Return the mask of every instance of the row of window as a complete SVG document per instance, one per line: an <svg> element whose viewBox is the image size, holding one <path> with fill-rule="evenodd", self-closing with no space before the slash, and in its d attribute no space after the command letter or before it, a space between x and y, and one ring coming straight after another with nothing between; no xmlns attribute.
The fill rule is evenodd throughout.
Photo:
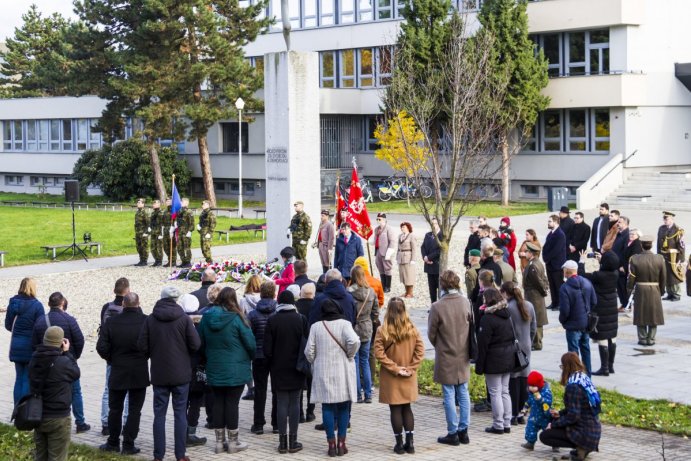
<svg viewBox="0 0 691 461"><path fill-rule="evenodd" d="M528 198L540 198L547 197L547 194L549 194L551 188L550 186L530 185L520 185L520 191L521 197ZM576 198L578 186L568 186L568 199Z"/></svg>
<svg viewBox="0 0 691 461"><path fill-rule="evenodd" d="M531 137L524 148L524 152L567 153L608 153L610 149L610 118L609 109L581 109L547 110L540 114L538 122L534 128Z"/></svg>
<svg viewBox="0 0 691 461"><path fill-rule="evenodd" d="M29 182L31 186L63 187L64 185L65 177L53 176L29 176ZM24 186L24 175L4 175L4 181L5 185L14 186Z"/></svg>
<svg viewBox="0 0 691 461"><path fill-rule="evenodd" d="M74 152L100 148L102 144L101 134L94 129L99 119L53 119L49 120L6 120L2 122L2 147L4 151L43 151Z"/></svg>
<svg viewBox="0 0 691 461"><path fill-rule="evenodd" d="M320 87L327 88L368 88L388 86L391 81L393 46L387 46L376 48L347 49L334 51L320 51Z"/></svg>
<svg viewBox="0 0 691 461"><path fill-rule="evenodd" d="M231 180L229 181L214 181L214 189L217 194L222 195L237 195L239 192L239 182L236 180ZM243 195L254 196L256 188L261 188L261 183L253 180L243 180ZM203 184L195 180L192 184L192 190L193 194L204 194Z"/></svg>
<svg viewBox="0 0 691 461"><path fill-rule="evenodd" d="M534 35L530 36L538 47L542 49L548 61L548 73L550 77L606 74L610 73L609 59L610 55L609 29L594 30Z"/></svg>

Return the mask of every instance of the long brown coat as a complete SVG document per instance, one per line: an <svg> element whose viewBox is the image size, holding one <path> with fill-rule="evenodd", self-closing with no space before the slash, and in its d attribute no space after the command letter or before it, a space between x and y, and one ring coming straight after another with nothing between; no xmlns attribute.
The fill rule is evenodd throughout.
<svg viewBox="0 0 691 461"><path fill-rule="evenodd" d="M533 304L536 315L537 326L541 327L548 324L548 319L545 302L545 296L547 295L548 285L545 268L541 260L536 257L526 267L523 272L523 279L522 281L525 299Z"/></svg>
<svg viewBox="0 0 691 461"><path fill-rule="evenodd" d="M380 226L376 226L374 230L375 252L375 263L379 274L391 275L393 264L392 260L386 260L386 254L389 249L395 249L396 243L395 233L393 229L390 225L386 224L383 230ZM378 249L376 246L378 242Z"/></svg>
<svg viewBox="0 0 691 461"><path fill-rule="evenodd" d="M654 254L648 250L636 255L632 256L629 262L630 271L627 285L629 292L634 289L633 308L634 313L633 324L637 326L651 326L664 325L664 319L661 300L661 294L665 288L666 276L665 261L663 256Z"/></svg>
<svg viewBox="0 0 691 461"><path fill-rule="evenodd" d="M405 286L411 286L415 285L415 280L416 276L415 269L413 265L414 255L417 245L416 240L413 234L410 233L406 235L401 234L398 239L398 250L396 258L399 268L399 274L400 282Z"/></svg>
<svg viewBox="0 0 691 461"><path fill-rule="evenodd" d="M521 253L525 254L528 250L527 249L527 245L528 241L524 240L520 246L518 252L520 261L520 265L521 273L523 272L529 261L525 256L521 256ZM542 246L541 242L535 238L531 243L541 248ZM540 252L536 256L538 259L540 256Z"/></svg>
<svg viewBox="0 0 691 461"><path fill-rule="evenodd" d="M328 220L324 223L320 223L319 229L317 234L318 238L317 244L318 252L322 266L327 267L331 267L331 260L329 252L334 249L335 241L335 231L333 223Z"/></svg>
<svg viewBox="0 0 691 461"><path fill-rule="evenodd" d="M379 397L379 402L384 404L397 405L414 402L418 396L418 388L417 371L424 356L424 343L418 329L414 327L414 335L399 343L390 342L385 344L382 334L383 327L377 330L374 342L374 353L377 360L381 363ZM403 367L413 372L412 376L406 377L398 375L399 370Z"/></svg>
<svg viewBox="0 0 691 461"><path fill-rule="evenodd" d="M428 337L435 349L434 381L441 384L452 385L462 384L468 382L470 378L470 366L468 346L470 322L472 312L467 298L457 292L446 294L431 306L428 321Z"/></svg>

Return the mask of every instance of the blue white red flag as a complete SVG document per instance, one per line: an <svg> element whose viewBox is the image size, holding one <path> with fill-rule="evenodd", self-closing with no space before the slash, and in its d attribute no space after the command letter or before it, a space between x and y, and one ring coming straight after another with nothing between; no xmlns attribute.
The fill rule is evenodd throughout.
<svg viewBox="0 0 691 461"><path fill-rule="evenodd" d="M181 199L176 186L174 182L173 184L171 204L171 221L175 221L178 213L182 207L181 203Z"/></svg>

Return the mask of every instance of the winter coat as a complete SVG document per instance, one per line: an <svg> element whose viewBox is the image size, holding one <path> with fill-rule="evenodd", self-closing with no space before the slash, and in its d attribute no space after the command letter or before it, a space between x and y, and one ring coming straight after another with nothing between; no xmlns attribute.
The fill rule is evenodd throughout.
<svg viewBox="0 0 691 461"><path fill-rule="evenodd" d="M594 219L591 229L590 246L594 251L600 251L609 230L609 216L599 216ZM599 241L600 245L598 245L598 237ZM598 230L598 223L599 225L599 233Z"/></svg>
<svg viewBox="0 0 691 461"><path fill-rule="evenodd" d="M502 260L495 262L500 268L502 272L502 282L511 281L517 284L517 278L516 273L513 267L508 263Z"/></svg>
<svg viewBox="0 0 691 461"><path fill-rule="evenodd" d="M101 329L96 348L98 354L112 366L107 388L115 390L141 389L150 385L148 362L146 355L137 347L137 340L141 329L147 317L139 307L125 307L120 315L109 318Z"/></svg>
<svg viewBox="0 0 691 461"><path fill-rule="evenodd" d="M306 284L309 283L313 283L316 285L316 281L309 279L309 278L306 274L302 274L300 275L295 277L294 284L301 288Z"/></svg>
<svg viewBox="0 0 691 461"><path fill-rule="evenodd" d="M189 383L191 379L191 363L190 354L199 349L201 342L192 320L172 298L165 298L157 301L153 309L152 314L147 317L141 329L137 342L137 346L151 361L150 369L151 383L155 386L176 386Z"/></svg>
<svg viewBox="0 0 691 461"><path fill-rule="evenodd" d="M518 251L519 252L520 266L521 274L525 269L529 262L526 256L521 256L521 253L524 254L528 251L527 246L528 240L524 240L521 244ZM536 239L530 242L531 243L541 249L543 245ZM536 258L540 258L540 253L536 254Z"/></svg>
<svg viewBox="0 0 691 461"><path fill-rule="evenodd" d="M63 353L59 348L38 344L29 364L29 379L31 393L37 393L41 387L41 381L45 380L41 392L43 409L42 420L55 419L69 416L72 403L72 383L80 378L80 370L71 352Z"/></svg>
<svg viewBox="0 0 691 461"><path fill-rule="evenodd" d="M365 273L365 277L369 286L373 289L377 295L378 303L381 308L385 305L384 293L382 284L380 280L372 276L370 270L369 265L365 257L358 257L353 265L358 265L362 267Z"/></svg>
<svg viewBox="0 0 691 461"><path fill-rule="evenodd" d="M629 263L632 256L642 253L643 251L640 239L636 239L629 242L629 243L624 250L623 254L624 256L624 261L620 260L620 267L624 268L626 274L628 275Z"/></svg>
<svg viewBox="0 0 691 461"><path fill-rule="evenodd" d="M240 299L239 303L240 307L247 316L255 309L261 298L259 293L247 293Z"/></svg>
<svg viewBox="0 0 691 461"><path fill-rule="evenodd" d="M23 294L19 294L12 297L9 302L5 319L5 328L12 333L11 337L9 355L9 360L13 362L22 363L27 363L31 360L33 351L32 342L33 329L37 319L45 315L43 306L41 302L35 298L27 296Z"/></svg>
<svg viewBox="0 0 691 461"><path fill-rule="evenodd" d="M75 318L63 311L62 309L56 307L50 309L49 313L39 317L36 321L33 328L32 342L34 349L43 342L43 337L48 327L46 321L46 315L49 317L51 326L58 326L62 328L64 332L64 337L70 341L70 352L75 359L79 359L82 353L85 343L83 334Z"/></svg>
<svg viewBox="0 0 691 461"><path fill-rule="evenodd" d="M203 281L202 286L198 289L190 293L198 299L199 303L199 309L203 308L210 304L207 294L208 294L208 288L216 282L212 281Z"/></svg>
<svg viewBox="0 0 691 461"><path fill-rule="evenodd" d="M346 246L344 234L339 234L336 241L334 264L334 268L339 269L344 278L349 279L350 277L350 272L356 258L364 255L363 246L360 238L356 233L351 233Z"/></svg>
<svg viewBox="0 0 691 461"><path fill-rule="evenodd" d="M360 341L350 322L340 319L324 322L320 321L312 325L304 352L308 361L313 365L312 372L313 372L310 403L337 403L356 400L356 382L354 357L360 346Z"/></svg>
<svg viewBox="0 0 691 461"><path fill-rule="evenodd" d="M539 388L540 400L536 399L533 393L528 392L528 397L526 405L530 410L526 427L526 440L534 443L537 439L537 431L546 429L547 425L552 422L552 417L550 411L552 407L553 399L553 395L549 383L545 382L541 390Z"/></svg>
<svg viewBox="0 0 691 461"><path fill-rule="evenodd" d="M307 319L298 313L294 305L279 305L275 314L268 319L264 335L263 349L264 357L268 362L271 378L271 391L293 391L302 389L305 381L305 375L296 369L299 354L304 354L304 350L301 350L302 339L307 337L308 331Z"/></svg>
<svg viewBox="0 0 691 461"><path fill-rule="evenodd" d="M405 286L410 286L415 285L416 272L414 264L414 254L417 244L413 233L406 234L408 235L401 234L398 239L398 250L396 256L396 261L398 264L400 282Z"/></svg>
<svg viewBox="0 0 691 461"><path fill-rule="evenodd" d="M352 296L346 289L341 281L335 280L331 280L325 287L323 292L316 297L310 313L309 320L310 326L321 320L321 305L325 299L330 299L336 302L339 306L346 320L349 320L354 327L357 306Z"/></svg>
<svg viewBox="0 0 691 461"><path fill-rule="evenodd" d="M612 251L614 251L619 259L619 261L625 261L625 251L628 245L629 239L629 229L627 228L618 233L616 237L612 246Z"/></svg>
<svg viewBox="0 0 691 461"><path fill-rule="evenodd" d="M475 372L480 375L485 374L503 374L512 372L515 367L515 360L514 337L507 303L503 301L486 308L480 322L477 336L478 356L475 365Z"/></svg>
<svg viewBox="0 0 691 461"><path fill-rule="evenodd" d="M282 293L288 286L295 283L295 277L294 266L293 262L287 262L282 270L278 279L274 280L278 288L278 294Z"/></svg>
<svg viewBox="0 0 691 461"><path fill-rule="evenodd" d="M524 296L527 301L531 302L535 310L536 316L537 326L541 327L549 323L545 304L545 298L547 294L548 286L548 281L546 277L545 269L543 263L536 257L527 265L523 273L523 284Z"/></svg>
<svg viewBox="0 0 691 461"><path fill-rule="evenodd" d="M559 271L566 260L566 252L567 242L565 234L559 227L548 233L542 249L542 258L545 263L546 269L548 271Z"/></svg>
<svg viewBox="0 0 691 461"><path fill-rule="evenodd" d="M573 232L573 228L575 224L575 222L571 217L567 216L566 218L560 219L559 227L563 232L565 236L567 245L572 241Z"/></svg>
<svg viewBox="0 0 691 461"><path fill-rule="evenodd" d="M469 300L457 292L451 292L444 295L430 307L428 321L428 337L435 350L434 381L443 385L454 385L466 383L470 380L470 362L468 346L469 342L470 324L472 316Z"/></svg>
<svg viewBox="0 0 691 461"><path fill-rule="evenodd" d="M214 306L202 316L199 326L199 333L206 362L207 384L212 387L239 386L251 381L251 360L255 357L256 344L251 328L244 323L240 315L218 306Z"/></svg>
<svg viewBox="0 0 691 461"><path fill-rule="evenodd" d="M630 261L630 271L627 288L629 293L633 292L633 324L637 326L664 325L664 318L660 295L664 292L666 280L666 263L663 256L654 254L648 250L643 253L633 256Z"/></svg>
<svg viewBox="0 0 691 461"><path fill-rule="evenodd" d="M276 312L277 303L274 299L264 298L259 301L259 302L254 310L248 316L249 323L256 342L256 348L255 359L264 359L263 348L263 341L266 325L270 316L271 316Z"/></svg>
<svg viewBox="0 0 691 461"><path fill-rule="evenodd" d="M560 289L560 305L559 320L565 330L570 331L587 331L588 323L588 314L593 307L597 304L597 297L591 283L585 278L576 275L568 278L563 284Z"/></svg>
<svg viewBox="0 0 691 461"><path fill-rule="evenodd" d="M356 310L356 322L354 328L359 337L361 343L369 342L372 338L373 326L373 321L379 318L379 306L378 301L373 289L354 285L348 288L355 302Z"/></svg>
<svg viewBox="0 0 691 461"><path fill-rule="evenodd" d="M306 298L302 298L296 301L296 305L297 311L307 319L314 303L314 299Z"/></svg>
<svg viewBox="0 0 691 461"><path fill-rule="evenodd" d="M378 328L374 341L374 356L381 365L380 371L379 402L384 404L397 405L410 403L416 401L418 396L418 388L417 371L424 357L425 346L421 334L417 328L413 328L413 335L398 343L394 343L391 339L385 343L382 334L382 328ZM398 374L402 366L412 372L411 376L405 377Z"/></svg>
<svg viewBox="0 0 691 461"><path fill-rule="evenodd" d="M569 247L567 250L567 258L577 262L580 257L580 252L587 249L590 236L590 226L583 222L581 222L573 225L571 240L568 244L575 247L575 251L571 252Z"/></svg>
<svg viewBox="0 0 691 461"><path fill-rule="evenodd" d="M501 228L499 229L500 233L499 236L505 243L505 247L503 248L505 252L504 257L507 264L511 266L516 271L515 256L514 254L516 249L517 243L517 238L513 229L509 227L503 229ZM502 219L508 219L507 217Z"/></svg>
<svg viewBox="0 0 691 461"><path fill-rule="evenodd" d="M598 450L601 433L601 425L598 416L590 405L586 391L578 384L573 383L566 385L564 392L564 409L560 410L560 417L551 421L551 428L565 428L567 437L574 444L589 451L594 451Z"/></svg>
<svg viewBox="0 0 691 461"><path fill-rule="evenodd" d="M524 299L524 306L529 314L529 320L524 320L520 313L517 302L514 298L508 301L508 310L514 325L515 331L521 350L525 352L530 363L531 355L531 349L534 337L537 330L536 315L533 305L528 301ZM511 377L527 377L530 371L530 365L522 370L512 373Z"/></svg>
<svg viewBox="0 0 691 461"><path fill-rule="evenodd" d="M421 255L423 259L423 268L425 273L436 275L439 274L439 268L440 250L439 241L441 237L441 232L436 235L432 232L425 233L425 236L421 248ZM431 264L424 263L425 256Z"/></svg>
<svg viewBox="0 0 691 461"><path fill-rule="evenodd" d="M579 263L578 274L590 281L595 291L597 299L597 303L593 307L593 312L597 314L599 318L597 326L597 332L591 332L590 337L594 340L602 340L616 338L618 329L618 307L617 286L619 275L619 261L615 253L610 251L606 253L602 256L599 270L589 274L585 272L584 263Z"/></svg>
<svg viewBox="0 0 691 461"><path fill-rule="evenodd" d="M477 271L477 275L484 270L489 270L493 272L494 276L494 282L497 287L501 286L503 279L503 275L501 267L491 258L488 258L480 261L480 267ZM479 282L476 278L476 282L474 288L469 297L475 307L479 306L482 302ZM476 321L480 320L476 315Z"/></svg>
<svg viewBox="0 0 691 461"><path fill-rule="evenodd" d="M469 257L469 251L473 249L481 250L481 240L478 233L477 232L469 234L468 241L464 250L464 266L468 267L470 266Z"/></svg>

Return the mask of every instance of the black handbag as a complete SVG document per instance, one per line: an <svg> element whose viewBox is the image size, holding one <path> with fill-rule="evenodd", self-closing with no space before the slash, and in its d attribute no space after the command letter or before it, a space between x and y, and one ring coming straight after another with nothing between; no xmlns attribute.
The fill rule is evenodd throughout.
<svg viewBox="0 0 691 461"><path fill-rule="evenodd" d="M31 394L31 393L24 396L19 400L12 413L11 420L14 424L15 428L20 431L30 431L35 429L41 424L42 418L42 390L47 379L54 364L53 361L40 384L38 392Z"/></svg>
<svg viewBox="0 0 691 461"><path fill-rule="evenodd" d="M511 317L509 317L514 338L514 346L515 364L513 372L517 372L522 370L526 368L529 364L529 359L527 354L521 349L520 344L518 340L516 335L513 321Z"/></svg>
<svg viewBox="0 0 691 461"><path fill-rule="evenodd" d="M307 342L307 338L303 336L300 343L300 348L298 354L296 365L296 370L304 374L308 377L312 375L312 370L310 362L307 359L304 352Z"/></svg>
<svg viewBox="0 0 691 461"><path fill-rule="evenodd" d="M471 310L469 322L468 342L468 346L469 360L473 362L477 361L478 351L478 346L475 325L473 312Z"/></svg>

